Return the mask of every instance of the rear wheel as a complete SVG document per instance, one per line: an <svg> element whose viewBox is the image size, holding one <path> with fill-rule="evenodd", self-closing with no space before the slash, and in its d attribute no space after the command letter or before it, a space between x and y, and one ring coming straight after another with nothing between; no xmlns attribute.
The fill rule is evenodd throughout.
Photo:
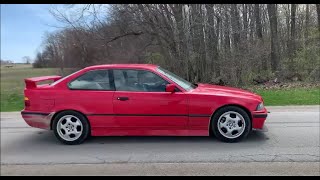
<svg viewBox="0 0 320 180"><path fill-rule="evenodd" d="M242 109L238 107L234 106L228 106L223 108L222 108L217 111L212 118L211 124L213 132L214 135L220 140L226 142L237 142L241 140L246 137L249 133L251 128L251 121L248 114Z"/></svg>
<svg viewBox="0 0 320 180"><path fill-rule="evenodd" d="M53 129L54 133L58 140L65 144L71 145L80 144L88 137L90 131L88 122L86 118L86 117L79 113L74 111L65 111L60 113L54 118Z"/></svg>

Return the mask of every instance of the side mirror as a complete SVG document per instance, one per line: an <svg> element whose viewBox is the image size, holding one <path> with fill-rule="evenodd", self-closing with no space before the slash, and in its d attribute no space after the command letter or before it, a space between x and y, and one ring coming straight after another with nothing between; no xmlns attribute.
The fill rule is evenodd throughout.
<svg viewBox="0 0 320 180"><path fill-rule="evenodd" d="M174 93L175 91L176 86L173 84L167 84L166 87L166 92L169 92Z"/></svg>

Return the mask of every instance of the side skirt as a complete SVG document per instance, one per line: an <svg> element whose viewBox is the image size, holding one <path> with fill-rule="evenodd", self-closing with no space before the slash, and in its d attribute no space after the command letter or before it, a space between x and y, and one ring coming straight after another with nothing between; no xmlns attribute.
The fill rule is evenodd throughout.
<svg viewBox="0 0 320 180"><path fill-rule="evenodd" d="M202 129L189 130L181 129L166 129L168 130L162 129L163 130L155 129L146 129L148 128L142 129L117 129L104 128L94 127L96 128L92 128L91 132L92 136L209 136L209 133L207 127Z"/></svg>

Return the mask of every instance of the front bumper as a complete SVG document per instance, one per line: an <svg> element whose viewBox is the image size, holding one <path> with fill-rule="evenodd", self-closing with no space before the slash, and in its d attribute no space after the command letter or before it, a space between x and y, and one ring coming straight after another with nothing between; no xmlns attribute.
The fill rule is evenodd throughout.
<svg viewBox="0 0 320 180"><path fill-rule="evenodd" d="M252 130L260 132L267 132L268 130L267 126L265 124L262 129L252 129Z"/></svg>
<svg viewBox="0 0 320 180"><path fill-rule="evenodd" d="M256 111L252 112L252 129L255 130L260 130L264 131L264 124L266 119L268 115L268 111L264 108L264 109L260 111Z"/></svg>
<svg viewBox="0 0 320 180"><path fill-rule="evenodd" d="M39 112L21 111L21 113L22 117L29 126L38 128L50 130L51 128L51 120L54 114L54 112L48 113Z"/></svg>

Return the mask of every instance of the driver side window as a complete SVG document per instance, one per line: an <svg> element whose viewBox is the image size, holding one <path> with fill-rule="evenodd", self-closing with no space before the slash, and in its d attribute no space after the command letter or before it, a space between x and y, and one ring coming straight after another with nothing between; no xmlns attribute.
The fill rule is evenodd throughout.
<svg viewBox="0 0 320 180"><path fill-rule="evenodd" d="M112 71L114 72L114 78L115 86L116 90L121 91L131 91L152 92L165 92L166 84L167 86L168 82L164 80L164 79L153 73L148 71L142 70L124 70L116 69Z"/></svg>

